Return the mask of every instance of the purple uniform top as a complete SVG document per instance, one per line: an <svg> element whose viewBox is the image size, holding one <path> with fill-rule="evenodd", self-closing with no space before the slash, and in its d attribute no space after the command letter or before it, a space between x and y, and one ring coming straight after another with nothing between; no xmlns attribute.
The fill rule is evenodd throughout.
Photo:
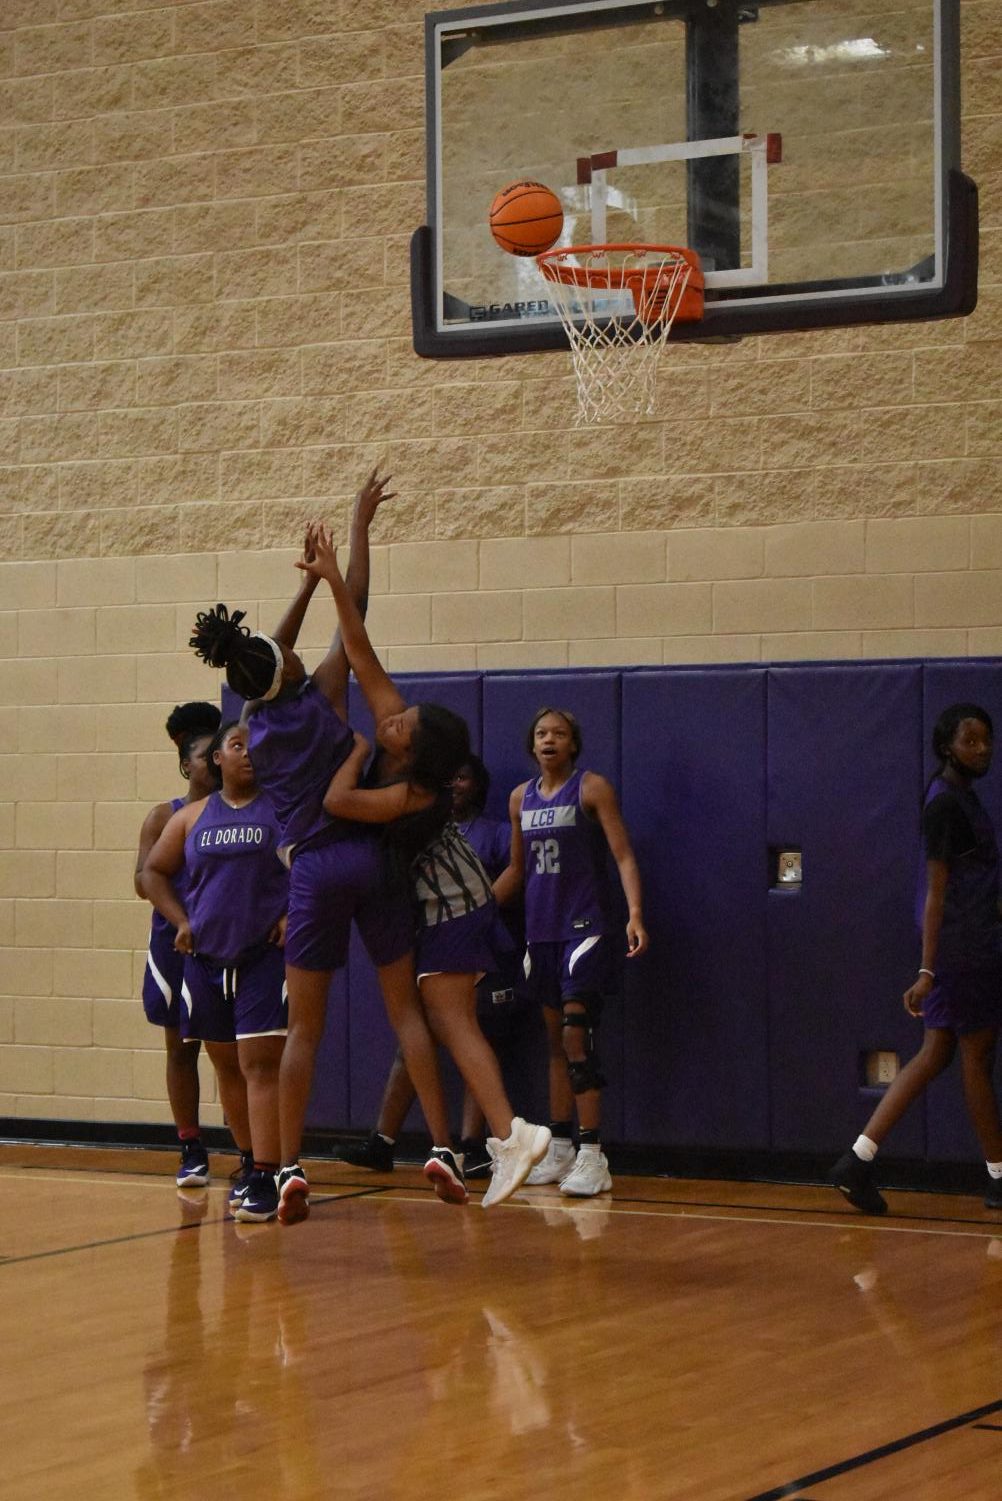
<svg viewBox="0 0 1002 1501"><path fill-rule="evenodd" d="M493 882L506 867L510 860L511 830L510 824L478 814L468 821L458 822L456 826L473 849Z"/></svg>
<svg viewBox="0 0 1002 1501"><path fill-rule="evenodd" d="M186 908L197 953L231 964L264 941L287 907L289 877L278 856L279 825L272 803L263 792L243 808L231 808L218 791L213 793L185 841L185 859L188 881Z"/></svg>
<svg viewBox="0 0 1002 1501"><path fill-rule="evenodd" d="M565 784L548 799L540 792L538 780L526 784L520 818L524 849L526 936L529 942L564 942L608 931L607 901L606 842L601 826L586 813L580 802L584 770L575 770Z"/></svg>
<svg viewBox="0 0 1002 1501"><path fill-rule="evenodd" d="M264 703L248 721L248 750L258 785L272 800L280 829L280 846L284 852L341 826L324 811L322 803L332 777L353 747L353 733L308 676L293 695Z"/></svg>
<svg viewBox="0 0 1002 1501"><path fill-rule="evenodd" d="M925 859L943 860L949 866L935 968L945 970L966 969L994 963L999 952L999 853L992 821L973 789L956 787L937 776L927 791L923 813L923 855L916 898L916 920L921 931L928 883Z"/></svg>
<svg viewBox="0 0 1002 1501"><path fill-rule="evenodd" d="M152 913L151 930L151 935L157 937L162 935L168 936L172 945L177 929L154 908ZM186 870L183 866L171 883L180 903L184 904L186 900L187 876ZM172 816L186 804L186 798L172 798L170 802Z"/></svg>

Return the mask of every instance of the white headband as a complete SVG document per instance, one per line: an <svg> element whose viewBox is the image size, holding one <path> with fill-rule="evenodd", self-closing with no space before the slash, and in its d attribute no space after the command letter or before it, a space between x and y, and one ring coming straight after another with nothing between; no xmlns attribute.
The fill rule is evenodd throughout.
<svg viewBox="0 0 1002 1501"><path fill-rule="evenodd" d="M250 635L251 640L261 640L269 646L275 658L275 672L270 686L261 696L265 701L269 701L277 695L282 685L284 670L284 658L282 650L278 643L271 637L261 632L255 632Z"/></svg>

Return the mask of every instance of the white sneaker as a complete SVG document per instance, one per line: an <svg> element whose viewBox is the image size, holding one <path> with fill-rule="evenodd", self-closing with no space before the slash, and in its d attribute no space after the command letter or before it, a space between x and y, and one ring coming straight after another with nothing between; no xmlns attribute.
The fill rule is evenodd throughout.
<svg viewBox="0 0 1002 1501"><path fill-rule="evenodd" d="M548 1127L528 1123L516 1116L512 1122L511 1133L507 1139L487 1138L487 1149L491 1159L491 1181L482 1200L482 1207L487 1208L508 1198L526 1179L533 1167L545 1156L551 1141L551 1134Z"/></svg>
<svg viewBox="0 0 1002 1501"><path fill-rule="evenodd" d="M532 1170L526 1180L526 1186L536 1186L562 1182L573 1168L575 1161L575 1150L572 1142L567 1138L552 1139L545 1156Z"/></svg>
<svg viewBox="0 0 1002 1501"><path fill-rule="evenodd" d="M573 1168L560 1184L560 1193L573 1196L590 1197L612 1189L612 1181L608 1168L607 1158L601 1151L582 1149L578 1153Z"/></svg>

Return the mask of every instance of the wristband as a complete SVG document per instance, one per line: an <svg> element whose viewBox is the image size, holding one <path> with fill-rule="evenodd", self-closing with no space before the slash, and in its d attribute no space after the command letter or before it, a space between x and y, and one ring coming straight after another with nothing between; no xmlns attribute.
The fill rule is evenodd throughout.
<svg viewBox="0 0 1002 1501"><path fill-rule="evenodd" d="M930 969L922 967L918 971L918 975L926 975L935 980L935 972Z"/></svg>

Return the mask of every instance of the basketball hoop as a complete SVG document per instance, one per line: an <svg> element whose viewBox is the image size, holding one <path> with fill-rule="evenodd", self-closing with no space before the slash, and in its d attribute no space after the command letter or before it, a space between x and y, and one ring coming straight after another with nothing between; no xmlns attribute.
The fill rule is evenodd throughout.
<svg viewBox="0 0 1002 1501"><path fill-rule="evenodd" d="M578 397L578 422L627 421L654 414L658 358L676 321L697 321L703 317L703 275L697 253L686 248L636 243L567 246L540 254L536 259L540 271L552 288L554 302L570 342Z"/></svg>

